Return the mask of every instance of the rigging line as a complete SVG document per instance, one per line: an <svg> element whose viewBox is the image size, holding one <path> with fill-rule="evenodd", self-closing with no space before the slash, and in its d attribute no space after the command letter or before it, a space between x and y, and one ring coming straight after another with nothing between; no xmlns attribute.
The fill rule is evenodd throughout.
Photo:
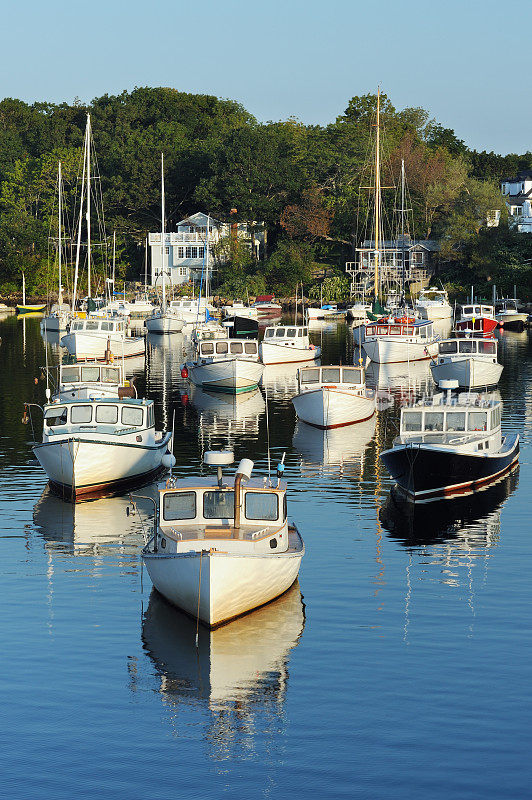
<svg viewBox="0 0 532 800"><path fill-rule="evenodd" d="M199 618L200 604L201 586L202 566L203 548L200 552L199 578L198 591L197 615L196 624L196 630L195 645L198 649L199 639Z"/></svg>

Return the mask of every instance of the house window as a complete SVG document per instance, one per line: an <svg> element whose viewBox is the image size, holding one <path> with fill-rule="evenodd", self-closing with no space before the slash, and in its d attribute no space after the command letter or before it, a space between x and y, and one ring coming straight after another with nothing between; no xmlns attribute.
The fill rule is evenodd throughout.
<svg viewBox="0 0 532 800"><path fill-rule="evenodd" d="M178 248L178 259L183 259L184 257L185 248L181 246L179 247Z"/></svg>
<svg viewBox="0 0 532 800"><path fill-rule="evenodd" d="M188 246L186 248L186 258L188 259L197 257L195 255L196 250L197 249L192 247ZM194 251L194 256L193 254Z"/></svg>
<svg viewBox="0 0 532 800"><path fill-rule="evenodd" d="M423 264L423 252L419 251L417 252L412 252L411 255L411 262L414 264Z"/></svg>
<svg viewBox="0 0 532 800"><path fill-rule="evenodd" d="M179 270L179 276L183 277L187 277L188 275L188 269L185 267L180 267Z"/></svg>
<svg viewBox="0 0 532 800"><path fill-rule="evenodd" d="M204 258L204 254L205 248L203 247L198 247L197 250L197 256L199 259L203 259Z"/></svg>
<svg viewBox="0 0 532 800"><path fill-rule="evenodd" d="M168 255L169 255L170 249L169 247L165 247L165 254Z"/></svg>

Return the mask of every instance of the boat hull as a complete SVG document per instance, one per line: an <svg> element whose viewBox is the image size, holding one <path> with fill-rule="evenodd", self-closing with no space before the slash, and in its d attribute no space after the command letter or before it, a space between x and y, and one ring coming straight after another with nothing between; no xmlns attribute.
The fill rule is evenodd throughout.
<svg viewBox="0 0 532 800"><path fill-rule="evenodd" d="M441 306L440 305L428 306L418 305L417 309L421 319L433 321L452 320L453 310L449 304L441 305Z"/></svg>
<svg viewBox="0 0 532 800"><path fill-rule="evenodd" d="M292 401L299 419L312 426L323 430L342 427L358 423L368 419L375 413L375 401L374 397L363 396L345 389L339 389L322 387L313 391L304 392L294 397Z"/></svg>
<svg viewBox="0 0 532 800"><path fill-rule="evenodd" d="M109 335L97 335L80 332L74 332L61 337L61 345L67 349L70 355L79 360L105 360L108 340L110 344L111 352L115 358L128 358L145 354L145 337L128 337L120 338Z"/></svg>
<svg viewBox="0 0 532 800"><path fill-rule="evenodd" d="M38 313L44 312L46 308L46 303L41 305L17 305L15 308L17 314L21 314Z"/></svg>
<svg viewBox="0 0 532 800"><path fill-rule="evenodd" d="M438 341L426 342L410 342L402 340L398 338L394 340L390 338L370 338L366 337L363 342L364 349L371 360L380 363L394 363L423 360L429 359L438 352Z"/></svg>
<svg viewBox="0 0 532 800"><path fill-rule="evenodd" d="M501 314L496 314L496 319L500 327L509 330L523 331L528 321L528 314L516 312L515 313Z"/></svg>
<svg viewBox="0 0 532 800"><path fill-rule="evenodd" d="M257 388L264 370L264 365L257 361L241 359L226 359L190 367L190 379L197 386L209 391L237 394L253 391Z"/></svg>
<svg viewBox="0 0 532 800"><path fill-rule="evenodd" d="M387 470L395 480L399 489L410 499L417 502L425 502L435 499L460 495L474 492L505 475L517 461L519 456L519 436L505 437L501 450L494 454L459 453L455 451L416 443L398 446L384 452L380 456Z"/></svg>
<svg viewBox="0 0 532 800"><path fill-rule="evenodd" d="M162 334L178 333L182 331L185 324L184 318L169 314L152 315L145 319L145 326L149 333Z"/></svg>
<svg viewBox="0 0 532 800"><path fill-rule="evenodd" d="M474 319L459 320L456 324L456 330L471 332L477 336L490 337L498 325L497 319L486 317L479 317Z"/></svg>
<svg viewBox="0 0 532 800"><path fill-rule="evenodd" d="M292 541L297 538L293 548L279 554L242 555L222 552L213 548L201 551L192 550L188 552L176 554L153 553L145 549L142 554L144 562L154 586L167 600L207 626L213 628L240 616L273 600L285 592L296 581L304 551L304 546L298 532L293 528L290 534ZM220 545L216 540L213 545Z"/></svg>
<svg viewBox="0 0 532 800"><path fill-rule="evenodd" d="M321 354L321 348L313 346L302 348L293 347L289 345L280 345L262 341L260 345L260 354L263 365L269 365L287 363L295 363L318 360Z"/></svg>
<svg viewBox="0 0 532 800"><path fill-rule="evenodd" d="M52 488L59 493L73 497L88 497L117 492L131 484L150 479L162 470L162 458L167 449L171 434L167 434L160 442L153 446L145 446L132 443L123 444L87 439L75 436L55 441L35 445L33 449L36 457L49 478Z"/></svg>
<svg viewBox="0 0 532 800"><path fill-rule="evenodd" d="M489 361L484 359L465 358L437 364L431 363L430 367L433 379L437 385L442 380L457 380L459 388L468 389L477 389L496 386L503 371L503 366L497 362Z"/></svg>

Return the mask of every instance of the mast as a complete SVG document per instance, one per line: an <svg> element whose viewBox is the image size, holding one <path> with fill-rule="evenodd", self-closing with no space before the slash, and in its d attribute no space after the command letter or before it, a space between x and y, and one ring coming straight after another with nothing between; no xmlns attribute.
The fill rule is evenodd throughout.
<svg viewBox="0 0 532 800"><path fill-rule="evenodd" d="M116 250L116 232L114 229L113 234L113 250L112 273L112 294L111 301L114 296L115 286L115 272ZM125 293L124 295L124 302L125 300Z"/></svg>
<svg viewBox="0 0 532 800"><path fill-rule="evenodd" d="M210 218L208 214L207 215L206 237L205 246L205 257L206 279L206 289L205 293L206 303L208 303L209 293L209 222Z"/></svg>
<svg viewBox="0 0 532 800"><path fill-rule="evenodd" d="M63 300L62 295L62 166L59 160L58 169L58 274L58 283L59 281L58 290L58 310L60 314Z"/></svg>
<svg viewBox="0 0 532 800"><path fill-rule="evenodd" d="M87 312L90 313L89 302L91 298L91 186L90 157L91 124L90 119L90 113L87 116L86 141L86 158L87 180L87 299Z"/></svg>
<svg viewBox="0 0 532 800"><path fill-rule="evenodd" d="M405 200L405 174L404 159L402 159L401 164L401 239L402 271L402 287L401 291L402 295L402 302L403 308L406 304L405 299L405 251L404 228Z"/></svg>
<svg viewBox="0 0 532 800"><path fill-rule="evenodd" d="M81 233L83 214L83 206L85 190L86 168L86 158L87 132L89 124L89 114L87 120L87 125L85 135L84 152L82 176L82 183L80 201L80 206L78 226L77 237L75 266L72 299L72 314L75 315L75 309L77 289L77 285L79 273L79 268L81 245Z"/></svg>
<svg viewBox="0 0 532 800"><path fill-rule="evenodd" d="M165 260L165 201L164 178L164 154L161 152L161 201L162 223L161 246L161 258L162 286L162 308L164 312L166 302L166 298L165 283L166 279Z"/></svg>
<svg viewBox="0 0 532 800"><path fill-rule="evenodd" d="M379 293L379 239L380 217L381 195L380 158L380 87L379 85L377 95L376 135L375 173L375 264L374 289L375 299L378 299Z"/></svg>
<svg viewBox="0 0 532 800"><path fill-rule="evenodd" d="M147 294L148 289L147 288L147 283L148 261L148 239L146 236L145 243L145 293Z"/></svg>

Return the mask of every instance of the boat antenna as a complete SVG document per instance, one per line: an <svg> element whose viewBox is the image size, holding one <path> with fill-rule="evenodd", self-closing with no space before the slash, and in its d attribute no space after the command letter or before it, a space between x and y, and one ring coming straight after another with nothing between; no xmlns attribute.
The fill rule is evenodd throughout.
<svg viewBox="0 0 532 800"><path fill-rule="evenodd" d="M267 449L268 471L268 478L271 484L271 470L270 447L270 440L269 423L268 400L268 393L267 386L265 386L266 413L267 442Z"/></svg>

